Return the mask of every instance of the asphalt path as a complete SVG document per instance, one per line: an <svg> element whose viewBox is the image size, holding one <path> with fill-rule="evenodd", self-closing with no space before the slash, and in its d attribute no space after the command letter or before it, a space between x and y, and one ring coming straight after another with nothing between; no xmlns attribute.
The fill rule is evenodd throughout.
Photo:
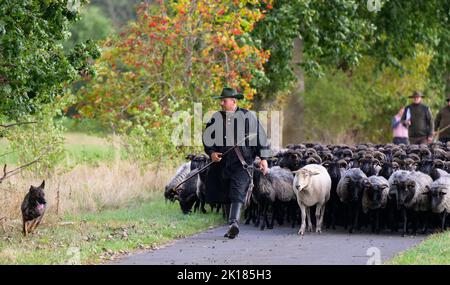
<svg viewBox="0 0 450 285"><path fill-rule="evenodd" d="M378 235L363 231L358 233L349 234L344 229L332 230L326 230L320 234L308 232L302 237L297 234L298 228L293 228L286 226L278 226L273 229L262 231L252 225L241 225L239 237L232 240L222 237L228 227L219 227L182 239L177 240L158 249L122 257L112 263L116 264L139 265L145 264L154 265L166 264L187 265L307 265L354 265L377 264L382 263L391 258L398 253L414 246L422 241L427 236L423 235L401 237L400 233L383 232Z"/></svg>

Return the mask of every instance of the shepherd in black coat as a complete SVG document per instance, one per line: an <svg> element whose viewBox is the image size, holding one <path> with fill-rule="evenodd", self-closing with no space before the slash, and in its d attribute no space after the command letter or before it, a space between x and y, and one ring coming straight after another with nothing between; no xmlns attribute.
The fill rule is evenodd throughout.
<svg viewBox="0 0 450 285"><path fill-rule="evenodd" d="M229 218L230 228L225 236L229 238L233 238L239 233L238 224L240 213L240 209L243 203L250 184L250 179L251 169L245 169L238 157L236 151L229 152L226 156L222 156L222 154L237 143L241 142L238 147L247 165L252 166L257 155L261 158L261 170L266 174L268 169L267 159L270 155L266 133L254 114L247 110L237 106L237 100L243 98L243 94L237 94L236 90L229 88L224 88L221 95L214 98L221 99L222 111L216 112L209 121L206 126L203 136L203 143L205 152L209 155L214 162L208 171L206 182L206 202L211 203L224 203L229 205ZM250 139L242 140L251 134Z"/></svg>

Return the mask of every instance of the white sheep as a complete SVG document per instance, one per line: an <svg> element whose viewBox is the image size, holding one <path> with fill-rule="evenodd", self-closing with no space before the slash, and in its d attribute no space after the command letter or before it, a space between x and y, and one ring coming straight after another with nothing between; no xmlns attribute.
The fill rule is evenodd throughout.
<svg viewBox="0 0 450 285"><path fill-rule="evenodd" d="M326 202L330 199L331 179L325 167L317 164L309 164L298 170L293 172L295 175L293 182L293 189L297 197L297 200L301 210L302 218L302 223L298 233L299 235L303 235L306 227L306 217L308 220L308 230L312 232L312 227L310 218L309 207L316 205L316 232L321 233L321 230Z"/></svg>

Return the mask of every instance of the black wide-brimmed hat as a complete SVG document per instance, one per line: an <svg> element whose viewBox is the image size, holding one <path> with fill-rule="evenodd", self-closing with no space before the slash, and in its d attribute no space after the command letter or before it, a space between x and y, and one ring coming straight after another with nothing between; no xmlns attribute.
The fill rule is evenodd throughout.
<svg viewBox="0 0 450 285"><path fill-rule="evenodd" d="M244 99L244 95L237 92L234 88L226 87L225 88L224 87L220 96L214 96L213 99L218 99L231 98L240 99Z"/></svg>
<svg viewBox="0 0 450 285"><path fill-rule="evenodd" d="M414 91L412 95L408 97L411 98L420 97L424 97L423 93L419 91Z"/></svg>

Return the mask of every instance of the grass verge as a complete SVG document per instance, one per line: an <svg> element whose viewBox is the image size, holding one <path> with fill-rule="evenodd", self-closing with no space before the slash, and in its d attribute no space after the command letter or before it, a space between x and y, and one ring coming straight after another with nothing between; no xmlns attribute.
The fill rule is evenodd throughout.
<svg viewBox="0 0 450 285"><path fill-rule="evenodd" d="M450 230L442 233L430 235L426 240L414 247L397 255L392 259L385 264L398 265L438 265L436 264L444 265L442 264L450 265Z"/></svg>
<svg viewBox="0 0 450 285"><path fill-rule="evenodd" d="M18 226L11 232L1 236L0 245L0 264L94 264L106 262L113 259L117 256L142 249L154 249L174 239L185 237L218 225L222 224L223 220L221 215L211 213L205 214L198 213L189 215L182 215L178 204L170 203L165 203L164 199L159 197L135 207L65 217L63 222L46 222L38 228L38 232L26 238L22 237Z"/></svg>

